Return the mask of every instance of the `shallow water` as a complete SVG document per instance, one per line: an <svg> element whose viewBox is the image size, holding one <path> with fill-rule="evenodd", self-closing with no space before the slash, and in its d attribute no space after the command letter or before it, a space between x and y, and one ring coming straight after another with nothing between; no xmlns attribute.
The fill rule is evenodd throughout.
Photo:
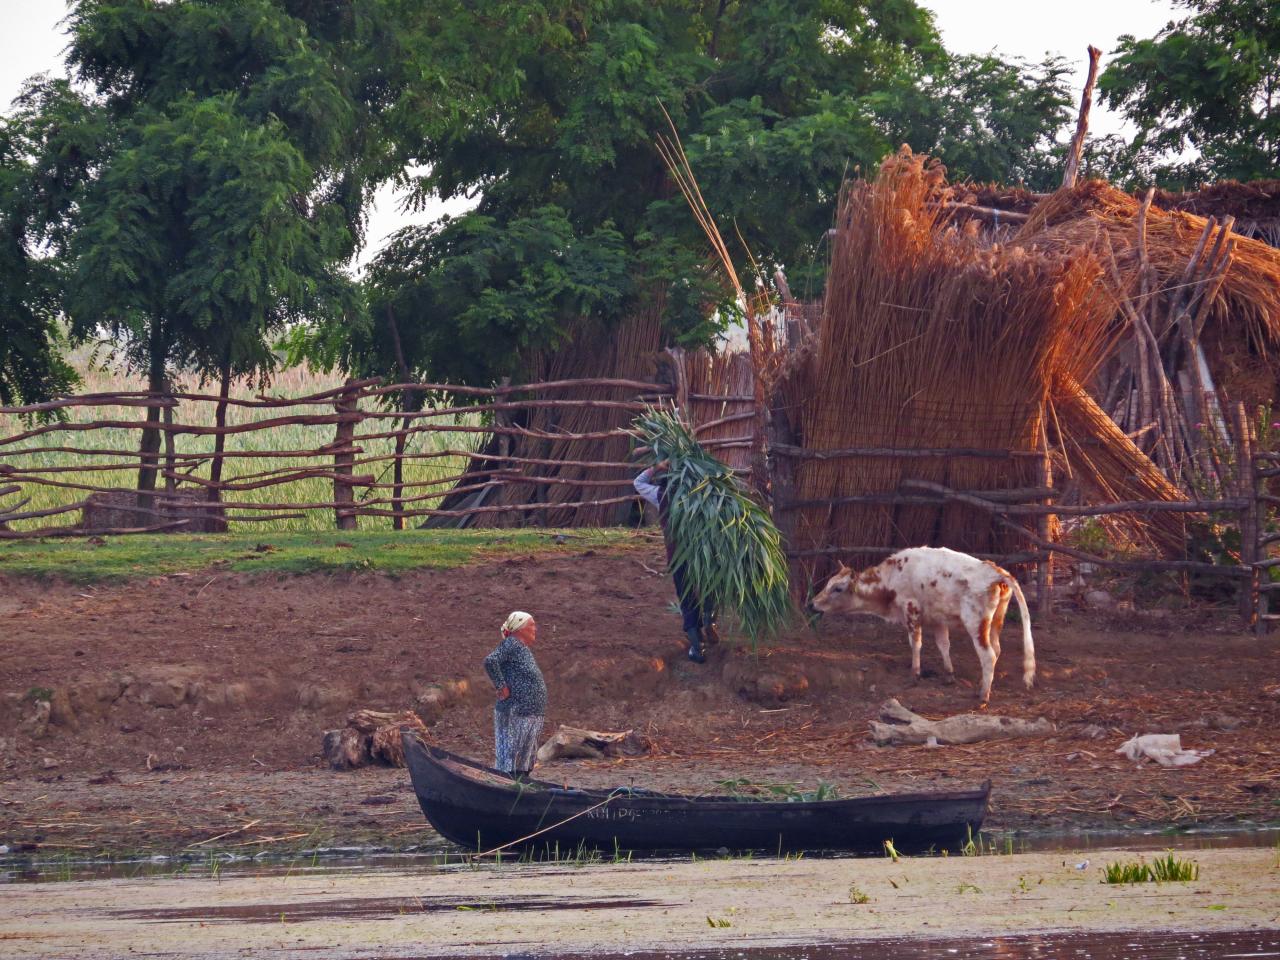
<svg viewBox="0 0 1280 960"><path fill-rule="evenodd" d="M781 947L711 948L686 952L591 954L591 960L777 960L967 960L1245 960L1262 960L1280 957L1280 930L1201 933L1120 933L1050 934L958 940L902 939ZM558 960L572 956L551 951L506 954L508 960Z"/></svg>
<svg viewBox="0 0 1280 960"><path fill-rule="evenodd" d="M142 878L190 878L232 876L290 876L413 869L428 872L461 868L469 864L465 853L445 842L412 852L390 852L352 848L333 848L306 852L285 858L277 856L237 857L226 854L206 854L198 856L156 856L144 859L102 861L66 858L29 864L0 862L0 884ZM979 834L974 840L982 854L1059 853L1084 859L1093 849L1148 851L1280 847L1280 826L1134 831L1105 831L1040 834ZM579 860L568 858L561 862L565 867L606 866L615 861L613 852ZM624 853L622 859L687 861L690 856L629 856ZM809 858L855 859L844 853L805 852ZM698 859L713 859L732 855L714 852L698 854ZM514 854L506 862L519 860Z"/></svg>

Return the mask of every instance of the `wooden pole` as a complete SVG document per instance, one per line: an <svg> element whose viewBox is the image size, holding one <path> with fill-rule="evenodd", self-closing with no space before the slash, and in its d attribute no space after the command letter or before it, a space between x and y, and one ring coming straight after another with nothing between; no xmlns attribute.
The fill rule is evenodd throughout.
<svg viewBox="0 0 1280 960"><path fill-rule="evenodd" d="M226 427L229 396L232 379L230 350L228 347L220 367L219 393L215 408L215 425L220 431ZM215 435L212 461L210 465L210 485L207 490L207 499L211 504L220 502L221 496L220 487L224 463L226 435L221 432ZM226 528L225 521L221 520L222 512L219 508L211 507L206 528L207 532L224 532Z"/></svg>
<svg viewBox="0 0 1280 960"><path fill-rule="evenodd" d="M177 488L176 473L176 442L172 428L174 421L172 404L166 404L163 408L162 419L168 428L164 433L163 439L165 451L165 493L171 495L175 493ZM166 390L173 390L172 384L166 381Z"/></svg>
<svg viewBox="0 0 1280 960"><path fill-rule="evenodd" d="M403 460L408 438L407 430L411 428L411 419L405 416L401 424L401 431L395 435L395 458L393 468L393 482L395 486L395 498L403 498ZM412 378L406 359L393 307L388 303L387 310L387 317L396 359L397 368L402 381L407 382ZM406 389L401 392L400 406L403 412L409 412L410 398L410 391ZM392 519L393 530L403 530L406 518L398 512Z"/></svg>
<svg viewBox="0 0 1280 960"><path fill-rule="evenodd" d="M334 405L336 413L343 417L336 425L334 446L339 450L334 455L334 492L336 527L340 530L356 530L358 525L358 519L354 510L354 494L350 479L353 472L354 453L348 452L352 445L352 438L355 432L357 419L348 415L358 412L358 392L353 389L338 396Z"/></svg>
<svg viewBox="0 0 1280 960"><path fill-rule="evenodd" d="M1262 459L1269 451L1257 450L1257 438L1253 437L1253 468L1250 473L1256 546L1255 551L1255 561L1260 563L1268 560L1268 545L1277 540L1280 536L1267 534L1267 511L1266 488L1268 476L1276 471L1266 469L1266 460ZM1266 635L1270 609L1269 591L1264 591L1261 584L1261 568L1255 567L1254 589L1256 594L1254 633L1259 637Z"/></svg>
<svg viewBox="0 0 1280 960"><path fill-rule="evenodd" d="M1248 571L1248 575L1241 587L1239 608L1245 629L1252 629L1257 625L1260 572L1254 565L1258 561L1259 533L1257 526L1257 507L1258 497L1256 485L1255 466L1253 461L1250 423L1243 403L1237 403L1234 410L1237 458L1237 491L1247 502L1240 514L1240 551L1241 563Z"/></svg>
<svg viewBox="0 0 1280 960"><path fill-rule="evenodd" d="M1052 563L1052 551L1046 551L1037 564L1037 617L1042 621L1046 620L1052 615L1052 596L1053 586ZM1039 481L1041 487L1048 489L1053 488L1053 473L1046 426L1042 415L1041 428L1042 458L1038 465ZM1052 541L1055 522L1054 515L1046 513L1037 518L1037 532L1044 541ZM1043 501L1045 507L1052 507L1054 498L1050 494Z"/></svg>
<svg viewBox="0 0 1280 960"><path fill-rule="evenodd" d="M1082 95L1080 108L1075 132L1069 148L1062 184L1063 188L1072 188L1076 183L1085 140L1087 134L1093 91L1096 80L1101 50L1091 45L1087 48L1089 60L1088 74Z"/></svg>

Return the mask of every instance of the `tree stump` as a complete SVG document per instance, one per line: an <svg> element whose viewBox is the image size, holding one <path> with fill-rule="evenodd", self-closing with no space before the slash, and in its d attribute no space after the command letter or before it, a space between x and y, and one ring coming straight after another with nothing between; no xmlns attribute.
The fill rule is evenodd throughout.
<svg viewBox="0 0 1280 960"><path fill-rule="evenodd" d="M653 746L647 738L631 730L620 732L605 732L585 730L562 725L537 751L538 763L545 763L558 759L601 759L607 757L636 756L648 753Z"/></svg>
<svg viewBox="0 0 1280 960"><path fill-rule="evenodd" d="M368 710L359 710L349 715L346 726L341 729L326 731L323 738L322 752L333 770L346 770L373 764L403 768L406 764L401 739L402 730L410 729L425 734L427 730L421 719L411 711L396 713Z"/></svg>
<svg viewBox="0 0 1280 960"><path fill-rule="evenodd" d="M962 714L934 721L921 716L904 707L893 697L880 706L880 717L884 722L871 721L871 735L877 746L924 744L931 740L938 745L965 744L997 739L1045 736L1055 731L1052 723L1042 718L1032 721L986 714Z"/></svg>

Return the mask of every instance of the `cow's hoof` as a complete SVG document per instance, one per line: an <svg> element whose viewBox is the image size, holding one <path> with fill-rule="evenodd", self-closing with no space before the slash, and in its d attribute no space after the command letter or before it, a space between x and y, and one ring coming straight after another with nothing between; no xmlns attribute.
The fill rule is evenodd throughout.
<svg viewBox="0 0 1280 960"><path fill-rule="evenodd" d="M979 710L986 710L989 705L988 701L984 700L979 702L978 707Z"/></svg>
<svg viewBox="0 0 1280 960"><path fill-rule="evenodd" d="M954 672L948 672L943 674L942 681L944 685L951 686L955 685L957 682Z"/></svg>

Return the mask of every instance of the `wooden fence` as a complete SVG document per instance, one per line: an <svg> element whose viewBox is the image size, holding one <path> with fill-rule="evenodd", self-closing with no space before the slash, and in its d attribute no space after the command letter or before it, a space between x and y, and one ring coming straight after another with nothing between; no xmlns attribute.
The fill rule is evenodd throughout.
<svg viewBox="0 0 1280 960"><path fill-rule="evenodd" d="M1240 583L1240 617L1245 627L1261 634L1269 622L1280 621L1280 613L1270 613L1268 597L1280 592L1280 582L1271 582L1267 572L1280 566L1280 558L1270 558L1269 546L1280 541L1280 532L1269 532L1270 522L1280 498L1268 492L1271 481L1280 476L1280 453L1258 449L1258 436L1241 403L1234 408L1236 478L1233 489L1214 499L1116 501L1090 504L1059 504L1049 451L1038 452L956 448L859 448L817 451L775 440L770 446L770 472L774 482L774 515L788 542L795 542L790 514L815 508L829 510L845 505L878 505L890 509L962 504L988 516L993 523L1027 544L1020 552L978 555L1001 564L1034 567L1037 582L1036 603L1038 617L1048 616L1053 608L1053 555L1108 569L1136 573L1178 573L1234 579ZM793 499L790 483L798 462L820 459L936 459L953 457L996 459L1032 458L1038 461L1039 486L1004 490L956 490L939 483L906 479L894 491L812 500ZM1207 522L1212 514L1232 516L1241 536L1238 557L1215 562L1155 557L1109 558L1060 542L1053 536L1054 520L1065 517L1094 518L1121 515L1140 517L1172 513ZM825 557L881 559L898 547L845 543L788 551L794 561L811 561Z"/></svg>
<svg viewBox="0 0 1280 960"><path fill-rule="evenodd" d="M332 511L337 529L354 529L360 516L388 518L397 529L410 518L462 518L497 512L535 514L544 510L632 501L633 461L545 461L480 453L469 440L503 435L586 441L631 435L624 429L583 433L529 429L520 424L522 412L605 407L632 416L675 395L665 384L615 379L593 379L480 388L424 383L384 385L378 380L358 381L303 397L239 399L180 392L159 396L140 391L78 396L22 407L0 408L0 413L24 418L58 412L64 419L34 424L0 440L0 493L24 498L0 507L0 539L157 531L225 529L227 524L298 518L303 512ZM520 503L441 510L428 505L446 495L475 487L514 484L544 487L566 483L582 491L584 500L543 503L533 496ZM293 448L268 442L262 449L225 449L225 439L295 427L331 428L329 442ZM324 499L265 501L244 494L305 480L321 480L332 486ZM142 453L140 443L93 447L76 441L87 433L124 430L128 436L156 430L164 439L163 449ZM404 479L404 465L426 461L467 464L466 470L419 480ZM137 472L143 487L148 473L163 480L163 489L127 489L91 479L96 476ZM33 488L56 488L82 495L71 501L39 509L26 509ZM385 398L401 399L416 392L449 397L452 402L411 411L386 405ZM170 414L178 405L218 407L212 423L176 422ZM84 521L69 525L33 527L23 521L84 512ZM560 479L555 471L568 466L614 474L603 479ZM215 437L215 450L179 451L176 441L182 437ZM145 419L131 420L100 412L121 407L151 411ZM227 405L256 415L245 423L226 424ZM409 453L409 441L427 435L439 445L429 450ZM138 517L138 522L103 525L93 518L120 514ZM565 395L586 390L616 394L616 400ZM51 455L77 458L73 464L31 462ZM268 468L245 471L244 465L266 461ZM545 468L532 475L516 468Z"/></svg>
<svg viewBox="0 0 1280 960"><path fill-rule="evenodd" d="M178 391L161 397L139 391L77 396L25 407L0 408L0 414L28 417L55 411L79 416L34 423L0 440L0 540L176 530L217 531L234 524L297 518L316 511L331 512L337 529L355 529L360 517L382 518L398 529L421 518L453 523L505 513L533 523L546 511L637 502L631 486L636 460L554 460L485 453L471 441L503 435L589 441L632 436L626 428L580 433L529 429L520 422L531 411L603 408L631 416L654 404L677 403L686 410L704 444L745 475L755 413L740 363L717 368L677 355L675 384L616 379L570 380L489 388L357 381L303 397L238 399ZM1280 589L1267 575L1280 561L1268 555L1280 536L1267 528L1280 499L1267 491L1280 472L1280 453L1260 449L1242 405L1234 410L1236 488L1216 499L1059 504L1049 453L976 449L882 449L812 450L771 437L769 453L773 513L786 536L796 511L873 503L891 509L963 505L1014 535L1026 547L989 559L1035 568L1040 617L1050 612L1053 597L1052 558L1055 554L1109 569L1219 576L1241 581L1240 614L1247 625L1260 631L1280 615L1267 612L1267 599ZM897 490L812 501L794 499L790 479L802 461L834 458L953 458L1036 459L1038 485L1010 490L960 490L921 480L903 480ZM1211 514L1233 514L1242 540L1236 562L1154 558L1111 559L1057 541L1054 518L1161 514L1206 518ZM262 449L226 449L226 438L279 430L292 425L332 431L331 440L295 447L268 444ZM487 505L478 499L454 510L431 505L445 495L513 484L531 491L518 502ZM893 547L862 543L824 544L791 552L794 561L885 556ZM103 430L158 431L165 441L156 452L140 452L141 443L88 447L77 439ZM247 494L303 480L323 481L329 496L310 499L248 499ZM134 472L162 479L164 488L141 491L91 480L96 476ZM464 465L425 479L406 479L404 467L429 461ZM179 422L172 414L179 405L217 407L211 423ZM415 411L386 404L416 392L453 401ZM65 502L33 509L28 502L37 487L67 491ZM177 440L182 437L213 437L214 450L179 450ZM575 498L541 499L536 492L569 485ZM33 526L33 522L83 513L73 524ZM147 419L123 419L109 408L148 410ZM228 424L226 406L238 407L254 419ZM72 464L31 463L32 458L51 455L76 458ZM411 453L410 441L428 435L438 445ZM577 471L568 480L557 473L566 466Z"/></svg>

